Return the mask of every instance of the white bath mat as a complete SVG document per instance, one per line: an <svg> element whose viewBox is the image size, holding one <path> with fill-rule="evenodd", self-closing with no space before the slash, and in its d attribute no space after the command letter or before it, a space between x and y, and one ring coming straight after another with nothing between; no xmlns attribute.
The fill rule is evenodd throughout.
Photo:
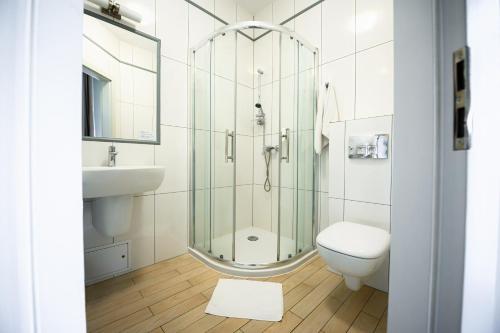
<svg viewBox="0 0 500 333"><path fill-rule="evenodd" d="M283 298L282 285L278 283L231 279L219 279L218 283L214 291L205 311L207 313L220 316L260 320L271 321L280 321L283 316Z"/></svg>

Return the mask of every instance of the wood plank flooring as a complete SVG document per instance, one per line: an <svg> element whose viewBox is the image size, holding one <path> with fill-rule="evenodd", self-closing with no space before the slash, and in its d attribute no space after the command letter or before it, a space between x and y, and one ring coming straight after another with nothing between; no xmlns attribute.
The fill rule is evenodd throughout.
<svg viewBox="0 0 500 333"><path fill-rule="evenodd" d="M222 317L205 314L205 309L219 278L226 276L209 268L187 254L86 287L87 328L88 332L236 332L242 333L261 332L347 332L351 333L372 332L380 333L386 332L387 318L387 294L366 286L355 292L350 291L345 285L341 277L328 271L324 262L317 256L293 272L269 278L255 279L279 282L283 284L285 313L281 322L272 322Z"/></svg>

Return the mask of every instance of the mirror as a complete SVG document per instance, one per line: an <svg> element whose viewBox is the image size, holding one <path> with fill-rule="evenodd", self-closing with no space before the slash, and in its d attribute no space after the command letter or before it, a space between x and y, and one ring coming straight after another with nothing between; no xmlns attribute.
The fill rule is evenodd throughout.
<svg viewBox="0 0 500 333"><path fill-rule="evenodd" d="M82 140L123 142L160 144L160 102L159 98L160 76L160 40L117 22L89 11L85 11L83 29L82 105Z"/></svg>

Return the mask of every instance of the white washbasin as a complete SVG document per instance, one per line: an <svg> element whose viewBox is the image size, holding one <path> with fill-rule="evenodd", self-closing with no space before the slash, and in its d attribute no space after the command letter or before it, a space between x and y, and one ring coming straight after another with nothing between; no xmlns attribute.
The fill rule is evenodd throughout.
<svg viewBox="0 0 500 333"><path fill-rule="evenodd" d="M83 198L95 198L112 196L131 195L148 191L154 190L159 187L164 177L165 169L163 166L117 166L113 167L83 167Z"/></svg>

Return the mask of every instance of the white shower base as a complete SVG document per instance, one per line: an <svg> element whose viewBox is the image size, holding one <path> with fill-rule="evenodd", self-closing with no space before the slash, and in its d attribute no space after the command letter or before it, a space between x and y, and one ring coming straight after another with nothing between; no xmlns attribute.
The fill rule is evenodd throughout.
<svg viewBox="0 0 500 333"><path fill-rule="evenodd" d="M271 276L287 273L300 265L316 254L316 249L291 260L286 261L290 255L295 256L295 240L285 237L280 237L280 260L282 261L277 263L277 234L260 228L251 227L236 231L235 253L236 263L240 265L257 266L263 267L256 270L257 267L249 268L237 267L216 259L214 257L219 258L221 254L224 260L232 261L232 234L228 234L212 239L212 257L203 253L195 249L189 248L190 253L211 267L230 275L245 276ZM249 236L255 236L259 239L255 241L247 240Z"/></svg>

